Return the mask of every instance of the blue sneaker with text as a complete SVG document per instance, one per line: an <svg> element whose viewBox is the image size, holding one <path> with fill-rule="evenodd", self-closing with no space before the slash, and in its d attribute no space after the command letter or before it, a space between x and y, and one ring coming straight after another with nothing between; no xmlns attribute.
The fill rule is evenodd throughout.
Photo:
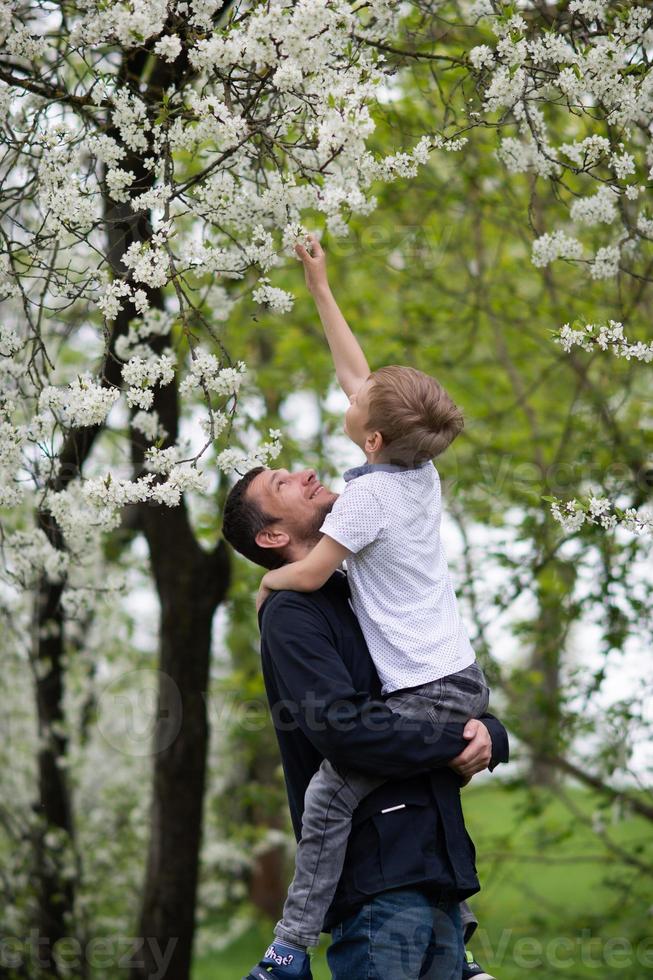
<svg viewBox="0 0 653 980"><path fill-rule="evenodd" d="M463 965L462 980L496 980L493 975L486 972L475 960L471 952L467 950L465 952L465 961Z"/></svg>
<svg viewBox="0 0 653 980"><path fill-rule="evenodd" d="M245 980L313 980L310 965L310 958L307 952L281 940L275 939L267 949L263 958L258 964L251 969Z"/></svg>

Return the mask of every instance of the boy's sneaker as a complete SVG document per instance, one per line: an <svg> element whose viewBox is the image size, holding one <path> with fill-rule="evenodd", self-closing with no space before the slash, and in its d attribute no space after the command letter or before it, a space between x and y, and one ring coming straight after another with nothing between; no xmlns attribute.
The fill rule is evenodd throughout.
<svg viewBox="0 0 653 980"><path fill-rule="evenodd" d="M281 940L275 939L268 948L262 960L250 970L249 974L242 980L313 980L310 965L309 955L304 951Z"/></svg>
<svg viewBox="0 0 653 980"><path fill-rule="evenodd" d="M473 954L467 950L465 952L465 961L463 965L462 980L497 980L493 976L485 971L474 959Z"/></svg>

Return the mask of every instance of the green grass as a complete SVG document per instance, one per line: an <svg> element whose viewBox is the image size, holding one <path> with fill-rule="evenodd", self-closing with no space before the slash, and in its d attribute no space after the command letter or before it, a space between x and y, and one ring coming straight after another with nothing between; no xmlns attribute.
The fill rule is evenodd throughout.
<svg viewBox="0 0 653 980"><path fill-rule="evenodd" d="M472 901L481 925L471 946L479 960L502 980L520 980L530 971L546 980L556 977L603 980L640 977L653 970L653 938L650 914L651 876L644 867L653 864L653 844L650 826L645 820L617 813L612 808L600 810L597 798L576 789L567 792L571 809L551 794L540 794L534 800L522 789L516 790L496 785L470 789L464 794L466 821L477 846L478 870L483 889ZM196 960L192 980L238 980L258 958L271 937L270 922L262 922L221 953ZM315 980L328 980L324 939L312 962ZM614 853L588 825L599 816L612 843L623 853Z"/></svg>

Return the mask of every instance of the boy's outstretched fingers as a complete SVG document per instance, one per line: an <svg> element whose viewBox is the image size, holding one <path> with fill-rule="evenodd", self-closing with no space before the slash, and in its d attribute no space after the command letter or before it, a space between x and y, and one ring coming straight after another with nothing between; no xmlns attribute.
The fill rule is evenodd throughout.
<svg viewBox="0 0 653 980"><path fill-rule="evenodd" d="M321 245L316 235L312 233L308 233L306 237L306 244L302 243L297 243L295 246L295 251L302 260L311 257L315 258L322 253Z"/></svg>
<svg viewBox="0 0 653 980"><path fill-rule="evenodd" d="M306 237L306 244L296 243L294 247L295 253L304 265L306 284L312 293L327 285L326 256L316 235L309 233Z"/></svg>

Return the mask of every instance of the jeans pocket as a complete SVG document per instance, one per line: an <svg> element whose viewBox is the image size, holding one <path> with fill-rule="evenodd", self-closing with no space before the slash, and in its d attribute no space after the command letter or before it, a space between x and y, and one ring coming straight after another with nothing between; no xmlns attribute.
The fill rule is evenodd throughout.
<svg viewBox="0 0 653 980"><path fill-rule="evenodd" d="M386 702L393 712L397 713L408 719L414 719L420 721L430 719L431 711L442 700L442 680L432 682L426 686L419 689L419 693L410 691L400 692L389 697Z"/></svg>

